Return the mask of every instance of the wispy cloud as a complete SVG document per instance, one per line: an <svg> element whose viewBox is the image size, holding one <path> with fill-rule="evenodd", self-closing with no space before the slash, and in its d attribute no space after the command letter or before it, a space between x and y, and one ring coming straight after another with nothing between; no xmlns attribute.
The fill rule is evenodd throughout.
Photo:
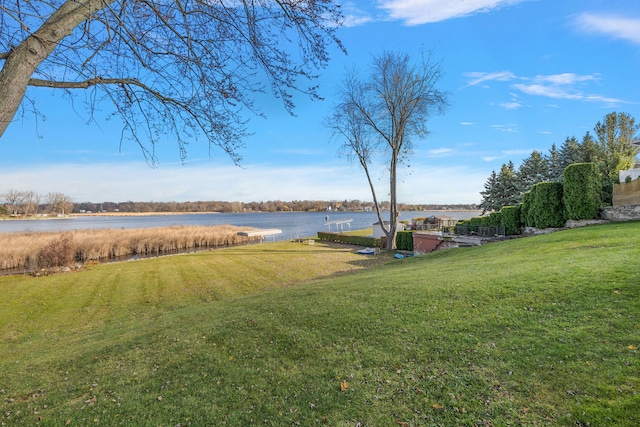
<svg viewBox="0 0 640 427"><path fill-rule="evenodd" d="M344 20L343 25L346 27L354 27L363 25L369 22L374 21L370 14L358 7L352 2L345 2L342 6L342 11L344 16Z"/></svg>
<svg viewBox="0 0 640 427"><path fill-rule="evenodd" d="M525 94L559 99L603 103L609 105L621 104L629 102L623 100L596 94L585 93L582 88L585 87L585 83L598 81L600 77L598 74L590 75L580 75L572 73L561 73L563 74L545 75L538 75L529 79L523 79L526 83L516 83L511 86Z"/></svg>
<svg viewBox="0 0 640 427"><path fill-rule="evenodd" d="M580 30L589 34L598 33L629 41L633 43L640 44L640 18L632 18L615 15L603 15L588 13L582 13L575 18L575 23Z"/></svg>
<svg viewBox="0 0 640 427"><path fill-rule="evenodd" d="M518 102L514 101L510 102L506 102L498 104L500 106L506 109L510 110L514 110L519 108L522 107L522 104Z"/></svg>
<svg viewBox="0 0 640 427"><path fill-rule="evenodd" d="M464 88L472 86L475 86L488 81L509 81L517 78L516 75L509 71L500 71L496 72L470 72L464 73L464 76L472 79L468 81L466 86L462 87Z"/></svg>
<svg viewBox="0 0 640 427"><path fill-rule="evenodd" d="M509 71L498 71L496 72L467 72L462 74L469 79L467 84L462 89L472 86L477 86L489 81L509 82L510 88L527 95L540 96L557 99L602 103L611 106L618 104L629 104L630 102L619 99L598 94L585 92L589 84L597 83L601 78L599 73L589 74L563 73L544 75L537 75L532 77L518 76ZM516 93L511 93L513 100L496 104L507 109L517 109L524 105Z"/></svg>
<svg viewBox="0 0 640 427"><path fill-rule="evenodd" d="M527 0L382 0L379 7L387 12L392 19L402 20L407 25L417 25L442 21L481 13L485 13L499 8L519 3Z"/></svg>
<svg viewBox="0 0 640 427"><path fill-rule="evenodd" d="M510 124L506 125L500 124L494 124L496 125L491 125L491 128L504 132L513 133L517 133L518 131L518 126L515 124Z"/></svg>
<svg viewBox="0 0 640 427"><path fill-rule="evenodd" d="M431 157L442 157L447 156L452 154L454 150L450 148L446 148L442 147L444 148L440 148L428 150L427 155Z"/></svg>

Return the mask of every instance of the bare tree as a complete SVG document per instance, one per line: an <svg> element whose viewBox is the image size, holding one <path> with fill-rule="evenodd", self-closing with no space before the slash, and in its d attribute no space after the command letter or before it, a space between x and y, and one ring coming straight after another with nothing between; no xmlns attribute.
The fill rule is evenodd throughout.
<svg viewBox="0 0 640 427"><path fill-rule="evenodd" d="M23 193L24 196L23 201L24 208L24 212L26 216L33 215L38 213L38 207L40 203L41 197L39 194L30 190Z"/></svg>
<svg viewBox="0 0 640 427"><path fill-rule="evenodd" d="M23 192L12 189L1 195L5 200L8 206L10 215L18 215L20 206L21 206L24 196Z"/></svg>
<svg viewBox="0 0 640 427"><path fill-rule="evenodd" d="M338 105L334 110L331 116L325 120L325 125L332 130L334 138L342 141L339 153L352 161L357 159L364 171L369 185L378 219L380 224L384 224L382 217L380 204L378 202L376 191L371 175L369 166L372 156L377 149L377 140L373 138L367 127L360 117L358 111L352 103L347 102ZM350 72L342 83L345 95L355 88L352 86L357 83L356 74Z"/></svg>
<svg viewBox="0 0 640 427"><path fill-rule="evenodd" d="M339 104L336 106L334 116L339 115L346 118L353 114L353 120L363 126L361 141L368 141L374 137L381 145L365 142L367 149L383 146L388 154L390 209L389 227L382 226L387 238L387 249L394 249L397 229L398 207L397 194L397 172L398 164L408 159L412 152L413 138L424 138L427 134L427 120L433 113L442 113L447 106L448 93L440 90L436 87L442 76L441 63L433 60L431 53L421 56L420 61L413 64L409 55L389 52L373 57L370 73L367 78L362 78L356 73L349 74L342 85ZM363 157L356 152L363 147L361 143L353 144L345 135L353 136L353 124L350 119L335 123L345 138L347 147L354 150L362 165L363 160L367 163L373 153L368 150Z"/></svg>
<svg viewBox="0 0 640 427"><path fill-rule="evenodd" d="M63 215L67 214L71 212L73 208L73 204L70 197L62 193L58 192L49 192L44 196L45 202L47 206L47 211L52 214Z"/></svg>
<svg viewBox="0 0 640 427"><path fill-rule="evenodd" d="M0 4L0 94L0 138L18 111L39 114L31 88L44 87L55 88L71 93L75 89L85 89L89 122L102 101L110 102L123 123L122 140L131 139L139 144L146 158L153 162L155 142L169 134L177 141L181 157L185 158L187 144L203 136L211 149L219 147L236 162L240 161L241 140L246 134L244 111L258 112L251 94L270 89L290 112L295 107L291 95L296 91L320 98L311 82L316 76L314 72L328 63L327 44L332 41L342 48L334 33L342 21L340 6L331 1L297 0L168 0L2 0Z"/></svg>

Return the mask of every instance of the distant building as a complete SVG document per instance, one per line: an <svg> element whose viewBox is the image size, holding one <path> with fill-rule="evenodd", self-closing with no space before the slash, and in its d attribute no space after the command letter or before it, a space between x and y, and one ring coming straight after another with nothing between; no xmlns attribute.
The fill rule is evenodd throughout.
<svg viewBox="0 0 640 427"><path fill-rule="evenodd" d="M377 222L373 224L373 230L374 238L378 238L386 236L385 235L385 233L381 226L380 222ZM397 225L397 231L404 231L406 226L402 223L398 222ZM390 225L390 221L384 221L384 224L387 229Z"/></svg>

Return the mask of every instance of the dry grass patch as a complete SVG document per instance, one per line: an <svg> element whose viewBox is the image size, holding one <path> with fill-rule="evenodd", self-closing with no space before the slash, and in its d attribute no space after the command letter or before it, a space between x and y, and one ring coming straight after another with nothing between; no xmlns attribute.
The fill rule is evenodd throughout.
<svg viewBox="0 0 640 427"><path fill-rule="evenodd" d="M106 259L131 255L168 253L199 248L211 248L235 245L249 242L248 238L237 235L237 232L246 228L227 225L215 226L179 226L133 229L95 229L64 232L28 232L0 234L0 269L50 267L49 256L63 250L72 252L71 260L81 261Z"/></svg>

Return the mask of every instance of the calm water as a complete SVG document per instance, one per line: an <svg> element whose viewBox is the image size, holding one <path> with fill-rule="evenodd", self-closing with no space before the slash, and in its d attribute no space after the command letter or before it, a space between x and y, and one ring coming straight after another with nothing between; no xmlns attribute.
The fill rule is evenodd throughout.
<svg viewBox="0 0 640 427"><path fill-rule="evenodd" d="M59 219L33 220L12 220L0 221L0 233L8 232L39 231L64 231L80 229L133 228L162 227L177 225L199 225L206 226L223 224L261 228L274 228L282 230L282 234L274 236L276 240L287 240L293 238L316 236L318 231L336 231L336 225L326 226L326 217L331 221L335 221L351 219L350 227L352 230L370 228L377 220L376 214L371 212L278 212L276 213L231 213L209 214L192 214L118 217L100 216L88 216ZM400 220L410 220L417 217L442 216L448 216L457 219L466 219L480 215L478 211L466 211L462 212L450 211L445 212L431 211L413 212L401 212ZM343 225L344 232L350 229L348 225ZM388 221L388 212L383 218Z"/></svg>

